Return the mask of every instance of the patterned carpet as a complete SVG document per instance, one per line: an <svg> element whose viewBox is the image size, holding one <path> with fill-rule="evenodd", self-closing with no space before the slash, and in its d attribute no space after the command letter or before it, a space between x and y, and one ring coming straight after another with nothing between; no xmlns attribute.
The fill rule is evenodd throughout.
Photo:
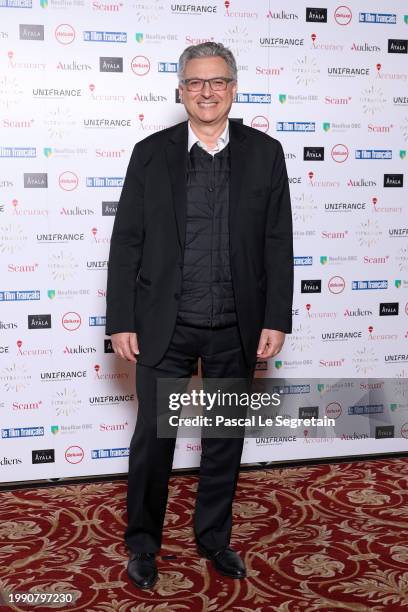
<svg viewBox="0 0 408 612"><path fill-rule="evenodd" d="M125 522L125 481L119 481L0 492L0 585L3 592L57 593L72 592L77 599L73 605L2 605L1 610L48 611L52 609L81 610L87 612L240 611L244 612L367 611L371 612L408 610L408 459L389 459L360 462L243 472L240 477L235 507L233 545L244 556L248 569L248 578L239 582L218 576L207 561L198 557L193 542L191 522L197 480L195 476L172 477L163 551L158 559L160 578L153 591L140 591L128 583L126 576L126 554L122 539Z"/></svg>

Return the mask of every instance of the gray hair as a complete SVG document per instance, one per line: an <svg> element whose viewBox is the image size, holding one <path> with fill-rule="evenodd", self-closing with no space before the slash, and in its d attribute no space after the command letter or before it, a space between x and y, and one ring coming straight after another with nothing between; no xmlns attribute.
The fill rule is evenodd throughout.
<svg viewBox="0 0 408 612"><path fill-rule="evenodd" d="M183 78L187 62L193 59L209 57L220 57L224 59L228 67L231 79L237 80L237 68L236 61L233 54L230 49L226 47L221 43L211 42L209 41L195 45L191 45L184 50L179 59L178 68L178 77L180 82Z"/></svg>

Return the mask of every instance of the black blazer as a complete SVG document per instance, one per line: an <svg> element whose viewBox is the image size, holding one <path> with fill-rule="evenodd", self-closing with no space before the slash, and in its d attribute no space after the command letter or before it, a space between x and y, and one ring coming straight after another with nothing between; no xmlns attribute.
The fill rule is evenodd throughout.
<svg viewBox="0 0 408 612"><path fill-rule="evenodd" d="M106 334L137 331L140 353L138 363L154 366L161 360L169 344L175 325L181 288L186 219L186 179L188 135L187 121L153 134L136 144L130 160L113 227L108 267ZM246 356L250 363L254 362L261 329L268 328L290 333L292 316L293 268L292 223L288 182L283 150L279 142L267 134L230 120L230 153L231 167L229 216L231 269L239 328Z"/></svg>

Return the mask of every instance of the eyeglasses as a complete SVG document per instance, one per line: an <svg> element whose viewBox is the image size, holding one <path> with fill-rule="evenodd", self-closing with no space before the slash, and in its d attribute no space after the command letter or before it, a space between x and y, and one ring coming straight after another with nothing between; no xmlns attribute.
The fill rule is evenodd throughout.
<svg viewBox="0 0 408 612"><path fill-rule="evenodd" d="M202 90L208 81L211 91L223 91L227 89L228 84L235 80L231 78L221 77L216 77L209 79L202 79L196 78L184 79L180 81L186 87L187 91L193 92L197 92Z"/></svg>

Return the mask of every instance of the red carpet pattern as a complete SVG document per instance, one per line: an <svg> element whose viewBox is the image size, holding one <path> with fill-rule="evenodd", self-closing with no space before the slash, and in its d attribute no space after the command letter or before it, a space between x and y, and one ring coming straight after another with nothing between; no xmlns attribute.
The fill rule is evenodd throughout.
<svg viewBox="0 0 408 612"><path fill-rule="evenodd" d="M365 611L375 612L408 610L408 462L405 458L278 469L241 472L234 510L233 546L245 557L249 578L239 581L221 577L196 552L191 524L197 476L176 476L171 479L170 494L163 548L158 559L160 578L152 591L139 591L127 581L126 568L127 555L122 541L125 524L125 481L106 482L0 492L0 589L4 600L8 593L74 593L75 604L19 605L11 604L0 606L1 610L43 611L57 609L91 612L210 612L231 611L254 612Z"/></svg>

